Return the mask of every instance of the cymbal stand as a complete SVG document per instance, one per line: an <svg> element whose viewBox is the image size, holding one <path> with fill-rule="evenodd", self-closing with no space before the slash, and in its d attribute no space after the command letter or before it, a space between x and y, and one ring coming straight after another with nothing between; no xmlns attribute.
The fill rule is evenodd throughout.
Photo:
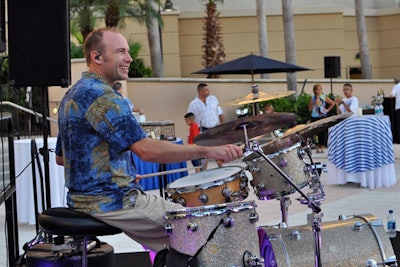
<svg viewBox="0 0 400 267"><path fill-rule="evenodd" d="M320 203L323 199L324 201L325 193L324 188L320 180L320 176L316 165L313 161L312 157L310 141L309 139L305 140L300 134L296 134L301 142L301 146L303 150L307 155L310 161L308 164L306 161L306 166L304 169L304 171L309 178L309 181L310 187L313 191L312 193L307 196L311 197L315 202Z"/></svg>
<svg viewBox="0 0 400 267"><path fill-rule="evenodd" d="M325 196L324 188L320 180L320 177L316 165L313 161L311 154L311 149L310 140L305 140L299 133L297 135L301 142L301 146L308 157L310 161L305 168L305 172L309 177L310 188L312 189L312 193L308 193L308 198L304 198L303 196L298 199L301 204L308 204L310 200L314 203L319 207ZM316 212L313 208L312 218L309 218L309 222L312 226L313 231L314 235L315 245L315 266L320 266L321 261L320 257L321 253L321 235L320 235L323 213Z"/></svg>
<svg viewBox="0 0 400 267"><path fill-rule="evenodd" d="M265 159L276 171L301 195L300 200L300 204L307 204L310 209L312 209L314 217L312 228L314 233L315 245L315 267L319 267L323 265L321 265L321 238L320 234L321 230L321 221L322 215L318 215L321 211L320 205L315 203L315 200L304 193L301 190L292 180L289 176L285 173L269 158L265 155L258 145L258 141L246 141L247 149L255 152ZM245 135L247 136L247 132ZM311 155L311 153L308 154Z"/></svg>
<svg viewBox="0 0 400 267"><path fill-rule="evenodd" d="M289 207L291 204L291 200L289 196L282 196L280 197L279 197L281 213L282 221L279 227L281 228L285 228L288 227L288 211Z"/></svg>

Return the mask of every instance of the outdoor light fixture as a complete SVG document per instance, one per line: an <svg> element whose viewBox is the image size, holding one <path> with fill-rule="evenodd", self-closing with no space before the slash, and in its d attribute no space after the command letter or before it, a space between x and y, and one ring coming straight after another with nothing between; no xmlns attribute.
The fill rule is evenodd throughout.
<svg viewBox="0 0 400 267"><path fill-rule="evenodd" d="M173 4L171 0L166 0L165 2L163 11L174 11L175 9L173 6Z"/></svg>

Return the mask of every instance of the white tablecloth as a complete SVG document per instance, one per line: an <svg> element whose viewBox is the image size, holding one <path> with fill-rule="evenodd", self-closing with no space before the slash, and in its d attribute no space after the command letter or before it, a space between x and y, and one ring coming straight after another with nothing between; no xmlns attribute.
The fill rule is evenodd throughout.
<svg viewBox="0 0 400 267"><path fill-rule="evenodd" d="M22 223L35 224L35 215L34 198L31 161L31 139L14 140L15 158L15 171L16 175L20 175L16 180L17 208L18 222ZM54 207L66 206L66 190L64 180L64 171L63 167L56 164L55 159L55 154L56 138L48 138L49 158L49 168L50 188L51 206ZM38 204L39 212L42 212L41 194L39 181L40 177L37 165L36 166L36 171L37 187L39 206ZM43 138L36 138L37 149L43 148ZM39 156L44 179L44 174L43 157ZM23 171L26 166L27 168ZM34 163L36 164L36 159Z"/></svg>
<svg viewBox="0 0 400 267"><path fill-rule="evenodd" d="M371 188L390 187L396 183L396 178L394 164L395 163L390 122L389 117L385 116L366 115L358 117L354 116L347 119L329 129L327 171L328 169L328 184L344 184L348 182L358 183L362 186Z"/></svg>

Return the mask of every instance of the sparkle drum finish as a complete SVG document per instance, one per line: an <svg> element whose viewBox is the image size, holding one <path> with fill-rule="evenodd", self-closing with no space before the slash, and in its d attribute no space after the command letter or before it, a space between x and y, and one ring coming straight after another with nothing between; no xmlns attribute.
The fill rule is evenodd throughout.
<svg viewBox="0 0 400 267"><path fill-rule="evenodd" d="M294 187L267 161L264 158L260 157L246 162L253 177L251 184L253 187L258 198L262 200L278 198L278 197L291 194L296 191ZM289 147L280 150L272 154L265 155L287 175L290 177L294 184L301 189L308 184L308 177L304 172L305 164L301 155L301 146L299 142Z"/></svg>
<svg viewBox="0 0 400 267"><path fill-rule="evenodd" d="M322 224L321 237L321 260L322 266L357 267L355 266L365 267L367 261L372 260L381 263L388 259L395 260L395 254L389 238L381 221L371 214L364 215L355 215L350 219L327 222ZM282 267L294 266L299 267L307 267L314 266L315 252L315 245L314 234L311 225L304 225L290 227L286 229L279 229L269 226L262 226L266 234L260 234L259 228L259 235L261 251L261 256L265 258L265 267L273 267L277 266Z"/></svg>
<svg viewBox="0 0 400 267"><path fill-rule="evenodd" d="M258 219L258 215L255 209L256 206L254 201L236 202L175 210L166 213L165 217L166 223L166 229L170 236L170 243L172 248L182 253L193 256L197 254L197 259L200 266L235 266L239 267L250 266L261 266L259 265L249 265L244 262L246 258L260 259L260 250L256 223Z"/></svg>
<svg viewBox="0 0 400 267"><path fill-rule="evenodd" d="M242 168L238 166L229 166L227 167L217 168L192 174L177 180L167 185L166 190L170 200L181 204L188 207L218 204L244 200L248 195L248 180Z"/></svg>

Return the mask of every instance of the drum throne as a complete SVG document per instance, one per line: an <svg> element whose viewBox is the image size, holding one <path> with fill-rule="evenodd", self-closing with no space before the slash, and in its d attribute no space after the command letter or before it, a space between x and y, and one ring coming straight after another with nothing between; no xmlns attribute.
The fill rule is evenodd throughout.
<svg viewBox="0 0 400 267"><path fill-rule="evenodd" d="M71 249L70 253L62 253L61 251L57 253L51 252L52 257L40 255L31 249L27 254L27 266L42 266L40 262L48 260L54 261L54 266L64 266L63 261L59 258L65 258L69 267L72 261L81 261L81 267L95 266L98 267L113 267L113 247L103 242L98 242L97 236L115 235L122 232L120 229L109 225L85 213L77 211L73 209L61 207L49 208L39 215L38 221L43 232L50 236L58 236L53 240L63 240L65 236L71 238L72 242L76 245L75 249ZM89 250L93 249L93 253ZM59 244L63 245L62 241ZM37 244L40 245L47 245L45 244Z"/></svg>

